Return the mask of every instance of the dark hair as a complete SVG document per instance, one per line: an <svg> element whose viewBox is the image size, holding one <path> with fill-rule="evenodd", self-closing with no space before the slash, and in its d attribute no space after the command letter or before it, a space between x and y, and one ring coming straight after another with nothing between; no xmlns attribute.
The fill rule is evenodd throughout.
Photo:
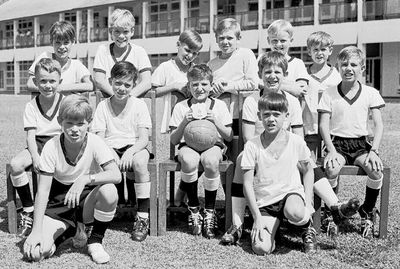
<svg viewBox="0 0 400 269"><path fill-rule="evenodd" d="M284 55L281 53L277 51L271 51L264 53L261 57L258 62L259 73L261 73L263 68L266 66L270 66L275 65L280 67L284 73L286 73L288 68L288 62Z"/></svg>
<svg viewBox="0 0 400 269"><path fill-rule="evenodd" d="M241 28L239 23L235 19L231 18L226 18L218 22L215 32L216 39L220 35L225 31L228 30L232 30L234 33L236 38L239 39L240 39L241 35Z"/></svg>
<svg viewBox="0 0 400 269"><path fill-rule="evenodd" d="M60 105L59 114L59 123L66 119L80 119L84 118L87 122L91 122L92 118L93 110L87 98L81 95L76 94L72 94L63 98Z"/></svg>
<svg viewBox="0 0 400 269"><path fill-rule="evenodd" d="M187 78L189 82L194 80L201 79L206 79L210 81L210 84L213 80L213 77L211 69L205 64L198 64L196 65L195 65L189 70L187 74Z"/></svg>
<svg viewBox="0 0 400 269"><path fill-rule="evenodd" d="M74 42L76 38L75 28L74 27L70 22L66 21L56 21L51 27L49 31L50 35L50 40L51 42L59 40L68 40L72 42Z"/></svg>
<svg viewBox="0 0 400 269"><path fill-rule="evenodd" d="M284 112L284 113L288 112L288 102L285 96L282 94L274 92L268 92L261 97L258 102L258 109L261 113L262 110L270 110Z"/></svg>
<svg viewBox="0 0 400 269"><path fill-rule="evenodd" d="M180 34L179 39L178 39L180 43L183 43L187 45L190 49L195 50L199 50L201 49L203 45L202 43L202 39L199 33L193 30L189 29L187 29Z"/></svg>
<svg viewBox="0 0 400 269"><path fill-rule="evenodd" d="M126 61L122 61L120 62L115 63L111 70L111 77L112 79L116 78L131 77L133 81L135 83L138 77L138 71L136 67L131 63Z"/></svg>
<svg viewBox="0 0 400 269"><path fill-rule="evenodd" d="M355 46L347 46L341 50L337 56L337 61L338 63L343 62L348 60L352 57L357 57L361 66L365 66L365 56L361 49L360 49Z"/></svg>
<svg viewBox="0 0 400 269"><path fill-rule="evenodd" d="M331 47L333 46L334 41L332 37L327 33L323 31L316 31L318 32L313 32L307 39L307 46L308 50L311 50L312 46Z"/></svg>
<svg viewBox="0 0 400 269"><path fill-rule="evenodd" d="M57 72L61 77L61 67L59 62L55 60L48 58L42 58L36 63L35 68L35 76L37 79L39 71L42 69L48 72L48 73Z"/></svg>

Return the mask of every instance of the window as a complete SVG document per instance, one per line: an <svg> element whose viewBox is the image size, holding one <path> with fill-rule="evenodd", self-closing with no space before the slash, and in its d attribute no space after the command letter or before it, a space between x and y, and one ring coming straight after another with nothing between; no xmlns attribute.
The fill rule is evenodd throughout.
<svg viewBox="0 0 400 269"><path fill-rule="evenodd" d="M65 21L69 21L76 29L76 12L66 12L65 11L64 16Z"/></svg>
<svg viewBox="0 0 400 269"><path fill-rule="evenodd" d="M176 56L178 54L174 53L171 53L167 54L155 54L149 55L149 56L151 62L152 68L153 70L158 67L161 63L167 61L172 58Z"/></svg>
<svg viewBox="0 0 400 269"><path fill-rule="evenodd" d="M291 47L289 53L289 55L297 58L302 59L306 66L312 64L312 60L311 56L308 55L308 52L307 47Z"/></svg>
<svg viewBox="0 0 400 269"><path fill-rule="evenodd" d="M199 17L200 13L199 1L197 0L188 0L187 4L188 16L189 18L198 17Z"/></svg>
<svg viewBox="0 0 400 269"><path fill-rule="evenodd" d="M10 91L14 91L14 62L7 62L6 65L6 90Z"/></svg>
<svg viewBox="0 0 400 269"><path fill-rule="evenodd" d="M4 75L4 71L2 70L0 70L0 89L4 89L5 87Z"/></svg>
<svg viewBox="0 0 400 269"><path fill-rule="evenodd" d="M6 23L5 28L5 37L8 38L12 38L13 36L13 22L8 22L10 23Z"/></svg>
<svg viewBox="0 0 400 269"><path fill-rule="evenodd" d="M28 68L32 65L33 61L21 61L20 60L19 65L20 73L19 71L20 77L20 85L21 89L26 90L26 85L28 80L29 74Z"/></svg>
<svg viewBox="0 0 400 269"><path fill-rule="evenodd" d="M258 0L249 0L248 3L248 10L251 11L258 11Z"/></svg>

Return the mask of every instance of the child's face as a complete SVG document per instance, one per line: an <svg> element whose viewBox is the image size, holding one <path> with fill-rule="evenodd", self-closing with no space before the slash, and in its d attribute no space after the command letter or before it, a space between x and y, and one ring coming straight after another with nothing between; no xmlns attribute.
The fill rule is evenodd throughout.
<svg viewBox="0 0 400 269"><path fill-rule="evenodd" d="M134 33L134 28L128 27L122 27L116 26L110 28L110 32L112 40L114 41L117 47L121 48L125 48L128 44L130 40Z"/></svg>
<svg viewBox="0 0 400 269"><path fill-rule="evenodd" d="M186 44L178 41L178 51L177 55L180 61L183 65L188 65L198 56L199 52L199 50L192 49Z"/></svg>
<svg viewBox="0 0 400 269"><path fill-rule="evenodd" d="M234 31L232 30L226 30L222 32L217 36L216 41L223 55L229 55L233 53L238 47L239 40L237 38Z"/></svg>
<svg viewBox="0 0 400 269"><path fill-rule="evenodd" d="M258 112L258 116L260 121L262 121L263 126L265 130L268 134L275 134L279 132L283 127L285 120L287 119L288 113L279 111L266 109L267 110L262 110Z"/></svg>
<svg viewBox="0 0 400 269"><path fill-rule="evenodd" d="M328 46L316 45L318 46L313 46L309 49L308 53L311 57L314 63L317 64L322 65L326 63L327 63L329 57L331 56L332 52L332 47Z"/></svg>
<svg viewBox="0 0 400 269"><path fill-rule="evenodd" d="M38 71L39 72L35 74L34 82L37 87L38 87L40 94L48 98L50 98L54 96L60 83L60 76L58 72L54 71L50 73L47 71L43 69L39 69Z"/></svg>
<svg viewBox="0 0 400 269"><path fill-rule="evenodd" d="M62 120L61 125L67 141L72 144L81 143L83 142L88 130L89 124L87 120L82 117L82 118L75 119L71 119L67 118Z"/></svg>
<svg viewBox="0 0 400 269"><path fill-rule="evenodd" d="M211 83L208 79L199 79L197 80L193 80L189 82L190 91L192 96L196 101L200 102L204 102L207 98L209 96L209 92L210 92L212 88Z"/></svg>
<svg viewBox="0 0 400 269"><path fill-rule="evenodd" d="M123 100L129 98L131 90L135 87L135 84L131 76L125 76L127 77L117 78L110 78L110 83L112 87L114 93L114 97L119 100Z"/></svg>
<svg viewBox="0 0 400 269"><path fill-rule="evenodd" d="M283 80L286 75L282 69L282 68L277 65L269 65L265 66L264 66L260 74L263 81L264 87L267 90L275 92L279 92L280 86Z"/></svg>
<svg viewBox="0 0 400 269"><path fill-rule="evenodd" d="M293 40L290 36L288 32L284 31L279 31L275 34L269 35L267 39L271 47L271 50L280 52L281 53L285 55L287 55L290 47Z"/></svg>
<svg viewBox="0 0 400 269"><path fill-rule="evenodd" d="M61 40L53 40L53 46L54 52L57 58L62 59L68 58L71 50L71 48L74 42L70 40L63 40L59 39Z"/></svg>
<svg viewBox="0 0 400 269"><path fill-rule="evenodd" d="M353 83L359 79L360 78L365 67L362 65L359 58L354 56L350 56L347 60L339 62L338 63L339 68L339 72L344 83Z"/></svg>

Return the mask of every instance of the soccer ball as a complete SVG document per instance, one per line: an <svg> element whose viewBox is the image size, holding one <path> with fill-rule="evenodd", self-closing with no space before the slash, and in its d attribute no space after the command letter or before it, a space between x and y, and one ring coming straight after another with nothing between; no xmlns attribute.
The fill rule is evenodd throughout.
<svg viewBox="0 0 400 269"><path fill-rule="evenodd" d="M194 120L189 123L185 128L184 133L184 138L187 145L197 151L201 152L206 150L214 146L217 141L218 137L218 132L214 124L207 120Z"/></svg>

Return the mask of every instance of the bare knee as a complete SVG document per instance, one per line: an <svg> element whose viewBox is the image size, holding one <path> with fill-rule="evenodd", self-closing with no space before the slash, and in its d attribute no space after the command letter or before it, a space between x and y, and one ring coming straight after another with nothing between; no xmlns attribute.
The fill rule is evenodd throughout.
<svg viewBox="0 0 400 269"><path fill-rule="evenodd" d="M205 170L211 171L211 172L215 173L219 171L219 162L220 162L219 158L213 157L209 157L202 160L202 164Z"/></svg>
<svg viewBox="0 0 400 269"><path fill-rule="evenodd" d="M290 222L297 223L302 221L304 217L305 211L304 213L304 208L297 206L295 207L289 208L285 208L284 210L284 214L285 216Z"/></svg>
<svg viewBox="0 0 400 269"><path fill-rule="evenodd" d="M118 200L118 193L116 188L114 184L107 183L109 184L100 185L97 195L97 201L98 201L105 204L105 205L112 206L117 204Z"/></svg>
<svg viewBox="0 0 400 269"><path fill-rule="evenodd" d="M197 169L199 161L199 159L193 158L193 155L181 155L180 158L179 158L182 165L182 170L185 170L185 172L189 172L194 170Z"/></svg>
<svg viewBox="0 0 400 269"><path fill-rule="evenodd" d="M13 175L23 173L25 169L24 165L21 159L16 157L13 157L10 163L11 168L11 172Z"/></svg>
<svg viewBox="0 0 400 269"><path fill-rule="evenodd" d="M149 173L148 168L148 160L146 159L135 159L133 163L133 164L135 175L139 176L137 177L139 178L144 175L146 175Z"/></svg>

